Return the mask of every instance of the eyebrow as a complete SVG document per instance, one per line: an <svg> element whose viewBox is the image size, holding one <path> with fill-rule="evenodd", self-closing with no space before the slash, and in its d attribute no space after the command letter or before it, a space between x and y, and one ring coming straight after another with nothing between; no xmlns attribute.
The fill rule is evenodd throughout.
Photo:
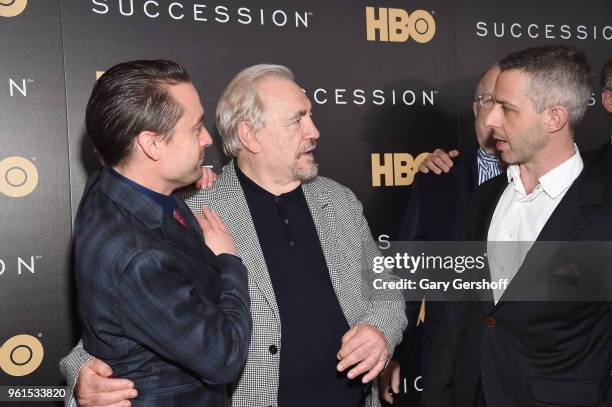
<svg viewBox="0 0 612 407"><path fill-rule="evenodd" d="M293 121L298 119L307 115L308 111L305 109L297 112L289 118L289 121Z"/></svg>
<svg viewBox="0 0 612 407"><path fill-rule="evenodd" d="M196 123L193 127L193 129L195 129L199 126L203 124L203 122L205 114L203 112L202 114Z"/></svg>
<svg viewBox="0 0 612 407"><path fill-rule="evenodd" d="M495 98L495 102L499 104L505 105L510 107L517 108L518 106L507 101L502 100Z"/></svg>
<svg viewBox="0 0 612 407"><path fill-rule="evenodd" d="M292 117L296 119L302 117L306 115L308 111L305 109L297 112L297 113Z"/></svg>

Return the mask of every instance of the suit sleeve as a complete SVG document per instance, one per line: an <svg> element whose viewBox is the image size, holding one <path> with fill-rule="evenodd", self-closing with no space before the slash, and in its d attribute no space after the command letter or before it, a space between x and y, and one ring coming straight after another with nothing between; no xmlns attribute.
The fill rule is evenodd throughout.
<svg viewBox="0 0 612 407"><path fill-rule="evenodd" d="M369 308L361 322L375 326L383 333L390 346L390 355L392 355L396 346L401 342L403 332L407 324L405 310L405 302L401 292L382 292L382 296L378 297L370 289L368 301ZM362 244L362 252L366 260L381 255L373 238L368 224L363 213L363 207L361 203L351 191L347 189L349 203L354 210L355 220L356 225ZM384 273L379 276L388 280L393 278L388 273Z"/></svg>
<svg viewBox="0 0 612 407"><path fill-rule="evenodd" d="M217 297L196 288L190 278L171 262L163 252L147 251L133 259L124 271L118 287L123 326L127 336L174 362L193 371L209 384L223 384L232 382L240 373L246 360L251 330L250 303L248 288L247 271L239 258L228 254L217 256L221 269L221 292ZM202 273L219 271L202 269Z"/></svg>

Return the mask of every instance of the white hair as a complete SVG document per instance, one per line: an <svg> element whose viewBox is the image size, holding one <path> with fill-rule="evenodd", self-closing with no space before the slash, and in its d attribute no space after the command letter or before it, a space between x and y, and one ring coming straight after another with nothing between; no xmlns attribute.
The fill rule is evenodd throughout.
<svg viewBox="0 0 612 407"><path fill-rule="evenodd" d="M257 83L266 78L275 78L293 81L295 76L286 66L267 64L259 64L244 69L234 77L225 90L219 101L216 112L216 124L221 136L225 153L230 156L236 157L242 146L238 136L238 126L240 122L248 122L254 131L260 130L265 125L264 107L257 91Z"/></svg>

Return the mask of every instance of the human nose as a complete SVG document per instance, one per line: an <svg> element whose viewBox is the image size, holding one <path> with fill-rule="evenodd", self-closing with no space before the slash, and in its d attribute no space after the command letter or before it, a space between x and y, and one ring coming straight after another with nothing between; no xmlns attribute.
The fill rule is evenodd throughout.
<svg viewBox="0 0 612 407"><path fill-rule="evenodd" d="M484 121L485 127L490 128L494 128L499 127L499 115L501 108L496 102L490 110L482 112L480 113L485 115L485 119Z"/></svg>
<svg viewBox="0 0 612 407"><path fill-rule="evenodd" d="M209 133L205 127L202 127L202 131L201 131L199 136L200 146L202 147L206 147L211 145L212 143L212 139Z"/></svg>
<svg viewBox="0 0 612 407"><path fill-rule="evenodd" d="M309 127L305 133L305 137L309 139L313 139L315 140L319 139L320 135L320 133L314 122L310 116L309 117Z"/></svg>

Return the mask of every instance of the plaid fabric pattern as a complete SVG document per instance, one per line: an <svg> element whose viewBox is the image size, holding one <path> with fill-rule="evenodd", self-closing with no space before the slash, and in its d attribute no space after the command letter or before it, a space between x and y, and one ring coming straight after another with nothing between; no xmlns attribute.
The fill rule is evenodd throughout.
<svg viewBox="0 0 612 407"><path fill-rule="evenodd" d="M75 223L74 268L79 295L78 301L84 345L88 351L110 364L116 376L131 377L140 395L131 405L162 406L203 405L210 406L226 406L229 402L227 386L241 371L246 358L251 331L247 271L240 259L228 254L216 256L202 243L203 235L193 215L183 202L174 197L178 211L185 214L183 227L157 203L127 183L114 177L105 168L99 178L95 176L81 202Z"/></svg>
<svg viewBox="0 0 612 407"><path fill-rule="evenodd" d="M270 278L246 200L235 171L233 161L226 165L212 188L207 190L185 190L181 196L193 211L201 212L202 206L207 205L218 212L232 234L240 256L249 273L249 288L253 328L246 366L236 383L232 401L232 407L256 407L277 406L277 401L281 330L280 317ZM320 176L302 186L321 244L330 274L332 284L343 312L349 324L367 323L377 327L383 332L390 346L390 354L401 340L403 331L406 326L405 303L400 293L380 300L375 300L371 292L363 292L362 279L360 275L364 250L368 256L376 255L378 251L363 213L362 205L351 190L332 180ZM61 363L63 371L67 372L68 394L72 391L79 370L89 356L78 345ZM374 381L371 393L365 402L364 407L380 407L376 381ZM279 348L274 356L268 349L273 344Z"/></svg>

